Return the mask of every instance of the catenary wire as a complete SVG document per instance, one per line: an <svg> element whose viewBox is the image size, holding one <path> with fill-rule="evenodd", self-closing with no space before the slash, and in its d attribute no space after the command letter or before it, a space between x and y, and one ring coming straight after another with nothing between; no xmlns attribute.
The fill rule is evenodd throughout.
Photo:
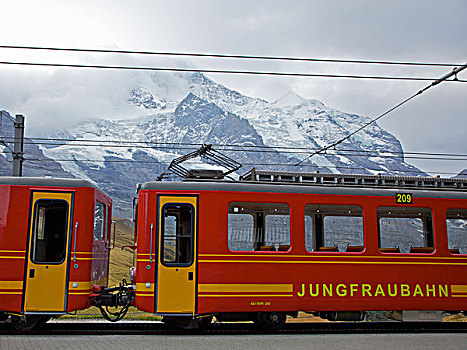
<svg viewBox="0 0 467 350"><path fill-rule="evenodd" d="M432 82L431 84L425 87L406 99L395 106L391 108L377 117L371 120L344 137L334 142L330 145L323 148L313 153L295 164L297 166L316 155L326 151L326 150L334 148L354 135L370 125L374 123L391 112L398 108L429 89L439 84L444 81L448 81L447 79L453 75L457 78L457 74L467 68L467 64L464 64L463 66L453 69L453 71Z"/></svg>
<svg viewBox="0 0 467 350"><path fill-rule="evenodd" d="M21 62L4 61L0 61L0 64L7 65L33 66L44 67L81 68L117 70L132 70L155 71L163 71L201 73L237 74L248 75L257 75L282 76L305 77L328 78L362 79L383 80L421 81L432 81L437 78L421 77L410 77L382 76L360 75L347 75L329 74L307 73L279 72L256 71L236 70L197 69L191 68L157 67L125 66L101 65L70 64L58 63ZM446 80L446 81L453 82L466 83L467 80L458 79Z"/></svg>
<svg viewBox="0 0 467 350"><path fill-rule="evenodd" d="M390 151L380 152L361 150L330 150L334 153L326 153L326 155L342 155L354 157L374 157L392 159L402 158L407 159L429 160L442 161L460 161L467 160L467 154L432 153L424 152L392 152ZM193 147L181 147L159 146L166 143L156 143L152 146L130 145L101 145L93 143L82 144L84 143L74 144L51 142L29 142L25 141L24 145L32 144L33 145L58 146L79 147L95 147L116 148L139 149L174 150L175 151L191 151L197 149ZM278 153L274 146L257 146L249 145L248 147L261 148L259 149L243 149L243 145L226 145L218 144L217 149L226 152L268 153ZM301 147L282 147L289 150L282 152L288 154L306 154L310 153L309 148ZM169 144L178 146L182 145L193 146L200 146L200 144L184 143L167 143ZM118 143L119 141L104 140L107 142L113 142ZM10 147L5 143L0 141L2 143L12 151ZM87 140L90 141L101 142L97 140ZM82 141L74 139L73 141ZM146 144L151 142L142 142ZM43 140L44 138L39 138Z"/></svg>
<svg viewBox="0 0 467 350"><path fill-rule="evenodd" d="M167 145L162 149L190 150L197 149L193 147L200 147L203 143L173 142L134 141L126 140L106 140L84 139L48 138L42 138L28 137L23 144L60 146L83 147L136 148L134 149L143 148L159 148L154 146ZM306 147L271 145L252 145L230 144L212 144L215 148L220 148L227 151L234 147L240 148L238 151L252 152L247 149L261 149L257 152L274 153L276 149L292 150L284 153L310 153L310 148ZM412 152L400 151L381 151L381 153L386 153L404 155L417 155L438 156L461 157L467 157L467 154L449 153ZM377 154L376 151L348 149L340 149L333 152ZM26 140L51 141L49 142L29 142ZM188 146L185 148L176 148L167 146ZM110 143L114 143L117 145L101 145L98 143L106 144ZM14 137L6 137L5 140L14 140ZM86 142L85 144L81 143L75 144L66 142ZM142 144L147 146L141 146Z"/></svg>
<svg viewBox="0 0 467 350"><path fill-rule="evenodd" d="M350 157L373 157L393 159L403 158L406 159L433 160L441 160L458 161L467 160L467 155L451 154L421 153L426 156L413 156L412 153L400 153L400 155L394 154L380 154L383 153L392 153L390 152L383 152L379 153L372 151L363 151L352 150L348 151L342 150L332 150L333 153L325 153L330 156L335 155L342 155ZM73 147L96 147L115 148L138 149L168 150L179 151L192 151L198 149L191 147L180 147L158 146L139 146L117 145L111 145L79 144L74 145L50 143L42 143L41 145L66 146ZM236 149L217 147L217 150L228 152L262 153L263 154L269 153L273 154L280 153L272 147L269 150L245 149L240 148ZM303 151L284 151L283 154L309 154L309 151L301 150ZM36 144L34 143L23 143L26 144Z"/></svg>
<svg viewBox="0 0 467 350"><path fill-rule="evenodd" d="M52 159L38 159L26 158L25 161L36 162L72 162L76 161L81 162L109 163L126 163L149 164L158 164L169 165L170 162L149 161L131 160L101 160L79 159L60 159L56 160ZM429 173L456 175L459 173L449 172L427 171L414 170L402 169L381 169L357 167L335 166L322 166L310 164L306 164L302 167L325 168L339 169L362 170L370 170L384 172L399 172L424 174ZM277 166L292 167L292 164L282 163L246 163L242 166ZM197 162L192 162L192 164L202 165L205 163Z"/></svg>
<svg viewBox="0 0 467 350"><path fill-rule="evenodd" d="M362 152L355 151L350 154L340 151L342 150L337 150L332 153L325 153L329 156L336 155L342 155L354 157L373 157L393 159L403 158L406 159L433 160L438 160L442 161L446 160L451 161L460 161L467 160L467 155L460 156L458 155L455 156L441 157L437 155L426 156L394 155L381 154L368 151L360 151ZM105 148L115 148L138 149L168 150L179 151L193 151L198 148L182 147L177 147L175 148L167 146L132 146L120 145L110 146L106 145ZM279 153L278 151L271 149L271 150L237 149L216 147L218 151L229 152L261 153L264 154L268 153L275 154ZM283 154L309 154L309 151L284 151ZM105 146L93 145L83 145L69 145L71 147L103 147ZM45 144L48 145L58 145L56 144ZM61 145L64 146L69 146L67 145Z"/></svg>
<svg viewBox="0 0 467 350"><path fill-rule="evenodd" d="M219 54L209 53L194 53L172 52L140 51L125 50L105 49L94 49L72 48L48 47L29 46L7 45L0 45L0 49L12 49L33 50L56 51L95 53L129 54L146 55L169 56L195 57L216 58L241 59L291 61L314 62L340 63L353 64L369 64L392 65L423 66L448 67L455 67L461 64L449 63L417 62L377 60L370 60L334 59L317 58L295 57L273 56L249 55Z"/></svg>
<svg viewBox="0 0 467 350"><path fill-rule="evenodd" d="M0 62L0 63L9 64L44 65L48 66L52 65L57 66L90 68L103 68L126 69L139 69L162 70L188 71L203 72L229 73L250 74L263 74L286 75L315 76L320 76L342 78L380 79L390 79L413 80L434 80L430 78L393 77L359 76L331 75L317 74L295 73L264 72L242 71L210 70L198 70L200 69L193 70L189 69L169 68L145 67L134 67L112 66L75 65L61 64L25 63ZM334 147L338 144L349 138L356 133L398 107L407 102L428 88L434 86L434 83L428 87L420 91L415 95L410 97L379 117L374 119L341 140L331 145ZM438 160L463 160L465 159L436 158L414 157L404 156L407 158L423 159ZM330 149L327 147L317 151L307 158L306 159L325 150ZM387 158L392 156L384 156L377 154L375 156ZM7 147L11 150L5 142L1 142ZM262 152L276 152L274 151L259 151ZM290 153L304 153L302 152L287 152ZM446 81L458 81L460 80L445 80ZM126 147L124 146L112 146L115 147ZM363 151L354 151L360 153ZM362 156L357 154L353 156ZM238 150L229 150L232 151L240 151ZM303 160L297 164L297 165L304 161ZM405 152L405 156L409 153ZM85 146L81 144L80 146Z"/></svg>
<svg viewBox="0 0 467 350"><path fill-rule="evenodd" d="M405 156L402 158L407 159L427 160L442 161L467 161L467 157L465 158L460 158L438 157L432 157L410 156ZM355 155L350 155L353 157L363 157L367 158L370 157L374 157L388 159L397 159L402 157L385 155L372 154L368 155L369 154L357 154ZM227 152L238 152L242 150L221 150ZM347 154L335 153L328 153L327 155L345 155ZM195 150L197 149L183 148L174 150ZM309 152L294 152L291 154L305 154ZM250 152L254 152L267 153L261 151L248 151ZM289 164L289 166L294 166L294 164ZM270 153L275 153L273 152L267 152ZM157 148L160 149L162 148Z"/></svg>
<svg viewBox="0 0 467 350"><path fill-rule="evenodd" d="M396 159L400 158L409 159L445 161L460 161L467 160L467 154L461 154L436 153L416 152L412 153L408 152L380 152L360 150L330 150L334 153L326 153L326 155L342 155L354 157L376 157L381 158ZM49 143L24 142L24 145L64 146L73 147L94 147L140 149L168 150L179 151L192 151L198 149L193 147L173 147L167 146L115 145L83 144ZM243 149L241 145L238 145L237 148L225 148L221 146L216 149L226 152L266 153L278 153L274 146L268 147L267 146L261 147L267 149ZM284 151L285 154L308 154L310 153L309 149L303 148L303 150L297 151ZM12 151L7 144L4 145ZM419 155L425 155L424 157Z"/></svg>
<svg viewBox="0 0 467 350"><path fill-rule="evenodd" d="M5 147L9 149L9 151L4 151L1 153L14 153L13 149L11 149L11 147L5 142L1 140L0 139L0 144L5 146Z"/></svg>

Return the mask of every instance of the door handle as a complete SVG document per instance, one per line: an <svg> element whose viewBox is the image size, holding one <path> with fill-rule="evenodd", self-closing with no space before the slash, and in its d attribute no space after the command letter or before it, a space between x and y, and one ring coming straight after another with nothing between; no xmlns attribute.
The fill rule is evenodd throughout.
<svg viewBox="0 0 467 350"><path fill-rule="evenodd" d="M73 262L76 262L76 238L78 227L78 222L76 222L75 225L74 233L73 254Z"/></svg>
<svg viewBox="0 0 467 350"><path fill-rule="evenodd" d="M191 281L193 280L193 272L188 272L188 280Z"/></svg>
<svg viewBox="0 0 467 350"><path fill-rule="evenodd" d="M35 269L30 269L29 272L29 278L34 278L35 276Z"/></svg>
<svg viewBox="0 0 467 350"><path fill-rule="evenodd" d="M153 255L152 257L153 250L152 245L153 247L153 235L154 225L155 224L151 223L150 230L151 233L150 238L150 261L148 262L152 263L153 261Z"/></svg>

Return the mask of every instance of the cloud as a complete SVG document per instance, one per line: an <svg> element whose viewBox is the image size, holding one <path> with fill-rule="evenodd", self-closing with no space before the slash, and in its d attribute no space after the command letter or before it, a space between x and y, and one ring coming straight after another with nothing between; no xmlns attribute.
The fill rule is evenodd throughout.
<svg viewBox="0 0 467 350"><path fill-rule="evenodd" d="M62 129L84 120L95 118L118 119L135 117L135 109L127 103L132 89L141 86L154 85L154 80L167 74L177 77L177 73L155 73L144 71L110 70L100 70L84 68L55 68L45 69L41 67L34 68L14 67L0 67L0 94L1 108L7 110L13 114L19 113L26 115L27 132L30 137L58 129ZM159 58L99 56L97 61L91 57L74 56L70 55L65 62L88 64L124 65L148 67L152 66L167 67L185 67L190 66L190 61L166 58ZM44 57L37 57L34 62L43 61ZM171 94L176 95L176 91Z"/></svg>
<svg viewBox="0 0 467 350"><path fill-rule="evenodd" d="M430 1L422 0L393 0L389 2L365 0L265 1L238 0L234 2L212 0L162 1L137 0L130 2L82 0L79 4L51 1L23 1L5 0L0 3L2 18L2 42L9 44L25 44L142 50L335 58L420 61L467 62L467 2L463 0ZM66 126L70 122L93 117L113 117L131 114L126 105L128 90L151 75L118 71L21 69L0 67L0 107L26 115L28 125L35 129ZM328 105L347 112L376 116L424 87L426 83L330 79L242 76L211 74L211 78L247 95L275 100L291 89L308 98L316 98ZM418 97L402 108L382 119L380 124L395 134L408 151L440 150L460 154L466 150L464 114L467 109L466 84L445 83ZM439 77L448 72L450 68L406 68L371 66L285 63L281 62L194 59L176 63L187 66L251 70L268 70L342 74L409 75ZM77 60L81 62L152 64L156 63L174 65L169 61L155 61L151 58L118 57L114 55L54 55L54 60ZM53 57L37 53L24 54L20 57L49 60ZM19 57L19 52L2 51L4 59ZM455 169L451 162L438 162L438 167ZM467 78L466 71L458 77Z"/></svg>
<svg viewBox="0 0 467 350"><path fill-rule="evenodd" d="M66 127L80 120L98 117L118 117L126 112L126 101L133 82L132 77L119 72L102 72L70 70L55 70L50 72L36 71L2 71L0 75L0 85L5 88L0 89L0 100L3 101L2 107L13 113L20 113L26 116L27 128L32 134L41 133L47 130Z"/></svg>

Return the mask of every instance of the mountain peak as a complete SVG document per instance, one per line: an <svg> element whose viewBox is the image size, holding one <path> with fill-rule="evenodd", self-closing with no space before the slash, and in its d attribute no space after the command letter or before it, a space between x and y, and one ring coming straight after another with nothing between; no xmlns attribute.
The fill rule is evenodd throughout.
<svg viewBox="0 0 467 350"><path fill-rule="evenodd" d="M290 106L297 106L303 104L307 102L307 99L306 99L294 92L289 90L289 91L273 103L281 107Z"/></svg>
<svg viewBox="0 0 467 350"><path fill-rule="evenodd" d="M152 93L147 89L143 87L136 88L131 91L131 95L128 101L131 104L138 107L143 107L146 109L165 109L166 105L166 101L163 99L155 99Z"/></svg>

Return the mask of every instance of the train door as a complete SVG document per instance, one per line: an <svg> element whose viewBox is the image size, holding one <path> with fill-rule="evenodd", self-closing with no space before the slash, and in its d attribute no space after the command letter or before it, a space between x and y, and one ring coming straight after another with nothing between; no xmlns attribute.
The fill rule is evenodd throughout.
<svg viewBox="0 0 467 350"><path fill-rule="evenodd" d="M196 310L197 236L197 196L158 196L158 249L159 253L157 275L157 281L155 297L155 312L160 313L194 314Z"/></svg>
<svg viewBox="0 0 467 350"><path fill-rule="evenodd" d="M32 198L30 212L29 242L27 267L25 279L26 285L24 307L24 312L65 312L68 280L68 266L70 243L70 236L73 207L73 193L32 192Z"/></svg>

